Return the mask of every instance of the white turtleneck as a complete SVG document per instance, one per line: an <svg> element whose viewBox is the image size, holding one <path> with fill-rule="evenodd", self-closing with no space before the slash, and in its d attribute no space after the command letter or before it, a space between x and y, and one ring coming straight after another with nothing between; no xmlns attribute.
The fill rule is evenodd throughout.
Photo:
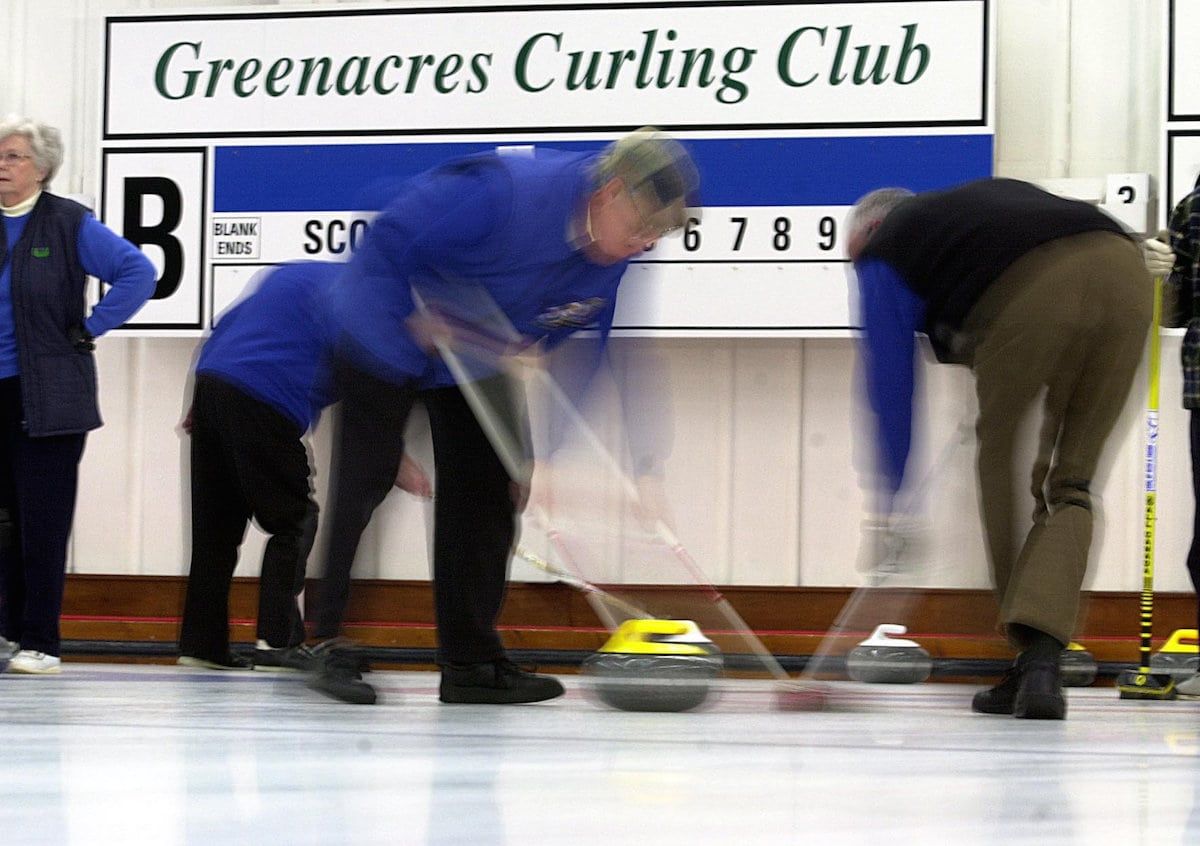
<svg viewBox="0 0 1200 846"><path fill-rule="evenodd" d="M19 202L12 206L5 206L0 203L0 213L7 217L16 217L24 215L30 212L40 196L42 192L39 190L23 201Z"/></svg>

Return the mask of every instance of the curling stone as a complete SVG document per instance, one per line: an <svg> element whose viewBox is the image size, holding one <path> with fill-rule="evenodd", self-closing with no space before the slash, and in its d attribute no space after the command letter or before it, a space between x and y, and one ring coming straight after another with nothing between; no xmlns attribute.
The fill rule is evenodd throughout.
<svg viewBox="0 0 1200 846"><path fill-rule="evenodd" d="M712 680L720 675L723 663L719 650L699 629L694 622L685 620L634 619L625 621L602 647L582 662L582 672L590 678L588 688L606 705L628 711L677 712L693 709L703 704L709 694Z"/></svg>
<svg viewBox="0 0 1200 846"><path fill-rule="evenodd" d="M905 639L894 639L888 635L901 635L907 632L906 626L894 624L880 624L874 631L871 636L852 649L847 658L847 671L851 679L864 682L901 684L922 682L930 676L932 669L932 658L917 642Z"/></svg>
<svg viewBox="0 0 1200 846"><path fill-rule="evenodd" d="M1081 687L1090 686L1095 680L1098 669L1097 664L1091 653L1078 643L1072 642L1060 653L1060 665L1061 679L1064 686L1071 687Z"/></svg>
<svg viewBox="0 0 1200 846"><path fill-rule="evenodd" d="M1200 655L1197 644L1199 632L1195 629L1181 629L1175 631L1161 649L1151 657L1150 668L1155 672L1161 674L1169 674L1177 678L1190 678L1200 670Z"/></svg>

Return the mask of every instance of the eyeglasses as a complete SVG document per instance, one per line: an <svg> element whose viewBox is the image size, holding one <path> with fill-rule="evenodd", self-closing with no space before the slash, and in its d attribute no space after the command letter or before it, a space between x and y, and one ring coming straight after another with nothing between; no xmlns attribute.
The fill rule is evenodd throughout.
<svg viewBox="0 0 1200 846"><path fill-rule="evenodd" d="M644 212L634 195L628 189L623 192L628 204L632 206L637 216L638 222L632 229L630 233L631 239L652 244L666 234L661 226L651 222Z"/></svg>
<svg viewBox="0 0 1200 846"><path fill-rule="evenodd" d="M0 153L0 164L7 165L15 165L24 160L34 158L30 155L10 151L8 152Z"/></svg>

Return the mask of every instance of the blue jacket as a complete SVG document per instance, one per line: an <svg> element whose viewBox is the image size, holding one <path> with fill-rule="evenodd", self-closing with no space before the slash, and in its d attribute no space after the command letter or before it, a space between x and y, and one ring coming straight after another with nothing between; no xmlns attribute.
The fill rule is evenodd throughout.
<svg viewBox="0 0 1200 846"><path fill-rule="evenodd" d="M483 155L457 160L414 178L372 225L366 241L332 291L331 310L336 316L343 351L360 366L379 377L398 383L420 378L422 387L452 384L449 373L414 342L405 323L414 310L412 290L447 301L471 298L474 292L484 292L520 334L554 344L580 329L596 329L605 337L612 325L617 287L628 262L604 266L590 262L568 232L594 190L594 155L539 149L532 155Z"/></svg>
<svg viewBox="0 0 1200 846"><path fill-rule="evenodd" d="M315 421L321 409L332 402L328 374L329 326L324 314L325 301L332 283L343 270L343 264L328 262L299 262L276 267L250 293L222 315L202 349L195 372L214 376L274 408L295 422L303 434Z"/></svg>
<svg viewBox="0 0 1200 846"><path fill-rule="evenodd" d="M73 326L84 325L94 336L127 320L153 292L157 275L152 264L134 246L94 220L83 206L43 191L9 254L4 218L0 215L0 266L10 278L13 328L16 338L26 432L33 437L82 433L100 426L95 360L92 353L76 351L67 333ZM89 273L115 286L93 313L95 320L86 316L85 287Z"/></svg>

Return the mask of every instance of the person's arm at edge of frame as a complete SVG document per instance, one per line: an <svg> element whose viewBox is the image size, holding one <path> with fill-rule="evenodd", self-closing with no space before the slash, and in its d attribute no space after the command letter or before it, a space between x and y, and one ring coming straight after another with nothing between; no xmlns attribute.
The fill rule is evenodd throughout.
<svg viewBox="0 0 1200 846"><path fill-rule="evenodd" d="M863 352L868 395L876 420L881 473L885 486L879 512L890 512L894 498L902 485L911 444L915 374L914 366L915 334L924 315L925 305L890 265L880 259L866 259L856 265L861 297L864 338Z"/></svg>
<svg viewBox="0 0 1200 846"><path fill-rule="evenodd" d="M1200 190L1194 190L1173 210L1169 223L1169 246L1174 254L1175 263L1171 271L1179 271L1186 274L1193 301L1186 304L1190 314L1184 325L1197 317L1196 301L1200 296Z"/></svg>

